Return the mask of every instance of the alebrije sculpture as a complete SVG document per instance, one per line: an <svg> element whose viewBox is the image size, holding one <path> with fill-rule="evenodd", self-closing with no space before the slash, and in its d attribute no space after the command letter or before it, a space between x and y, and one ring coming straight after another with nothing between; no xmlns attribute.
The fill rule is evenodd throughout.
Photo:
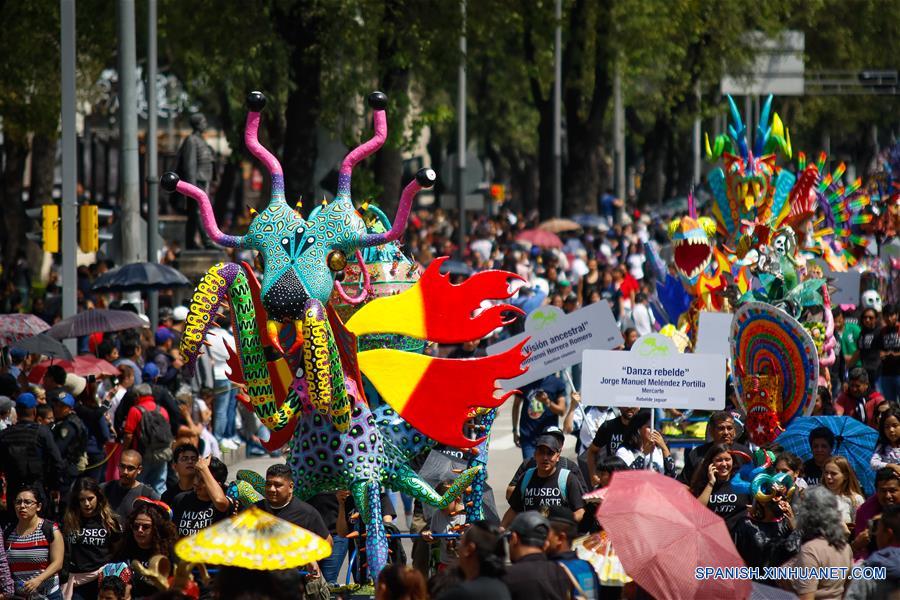
<svg viewBox="0 0 900 600"><path fill-rule="evenodd" d="M257 415L279 441L290 437L288 457L300 499L322 492L350 489L367 525L367 555L370 576L376 577L387 560L387 544L380 509L381 485L402 491L438 508L445 506L469 486L481 468L466 469L442 497L411 469L401 449L383 435L366 401L362 385L363 373L401 418L429 438L456 447L475 447L484 440L464 437L462 427L478 407L496 408L511 394L498 395L497 379L510 379L522 373L523 343L499 355L463 360L441 359L389 348L357 350L357 335L392 334L443 343L456 343L480 338L508 322L503 313L518 311L503 303L473 315L484 299L508 299L510 272L485 271L456 286L439 272L442 259L435 260L416 283L402 293L365 303L345 324L328 302L334 287L344 300L355 301L335 280L353 255L364 269L362 251L398 240L404 231L416 192L433 184L437 176L431 169L422 169L404 189L393 224L386 232L370 233L350 198L352 167L379 148L387 136L386 97L378 91L368 97L374 112L375 136L348 154L341 165L337 196L306 219L288 206L284 196L284 176L278 160L256 140L264 98L258 91L249 95L245 142L251 153L265 164L271 176L272 197L265 209L255 215L245 236L231 236L218 230L206 193L168 173L162 177L162 187L194 198L199 203L202 223L209 237L221 246L259 250L265 267L260 283L249 268L233 263L215 265L202 279L194 294L181 347L192 366L213 316L227 296L230 300L239 360L232 361L232 378L246 382L248 397ZM368 292L365 280L360 295Z"/></svg>

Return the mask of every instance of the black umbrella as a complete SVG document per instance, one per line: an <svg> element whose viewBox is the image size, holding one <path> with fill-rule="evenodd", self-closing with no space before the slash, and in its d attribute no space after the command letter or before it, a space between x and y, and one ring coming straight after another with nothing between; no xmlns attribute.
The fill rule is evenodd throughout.
<svg viewBox="0 0 900 600"><path fill-rule="evenodd" d="M99 276L92 286L93 291L104 292L119 292L157 290L190 286L191 282L182 274L172 267L155 263L145 262L141 263L132 263L111 270Z"/></svg>
<svg viewBox="0 0 900 600"><path fill-rule="evenodd" d="M73 356L66 346L56 339L44 332L28 338L23 339L12 344L12 348L22 350L32 354L40 354L52 358L58 358L70 361L73 361Z"/></svg>
<svg viewBox="0 0 900 600"><path fill-rule="evenodd" d="M129 311L101 309L90 309L58 322L45 333L57 339L65 339L84 336L97 332L106 332L145 327L145 322L136 314Z"/></svg>
<svg viewBox="0 0 900 600"><path fill-rule="evenodd" d="M474 269L466 263L458 260L445 260L440 267L440 271L442 274L461 275L468 276L474 274Z"/></svg>

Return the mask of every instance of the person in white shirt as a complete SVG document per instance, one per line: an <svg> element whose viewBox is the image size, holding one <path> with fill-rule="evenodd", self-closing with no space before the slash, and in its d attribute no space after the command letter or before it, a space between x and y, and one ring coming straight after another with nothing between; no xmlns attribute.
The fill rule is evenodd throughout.
<svg viewBox="0 0 900 600"><path fill-rule="evenodd" d="M654 329L655 318L650 307L646 294L639 292L636 296L636 303L632 313L632 317L635 328L640 336L652 333Z"/></svg>
<svg viewBox="0 0 900 600"><path fill-rule="evenodd" d="M235 349L235 339L231 332L227 329L230 325L230 318L220 313L216 318L215 325L208 331L207 338L209 342L208 351L213 364L214 387L215 397L213 409L213 434L223 448L230 450L237 449L239 441L236 434L237 398L237 389L227 377L228 370L227 361L229 357L228 347Z"/></svg>

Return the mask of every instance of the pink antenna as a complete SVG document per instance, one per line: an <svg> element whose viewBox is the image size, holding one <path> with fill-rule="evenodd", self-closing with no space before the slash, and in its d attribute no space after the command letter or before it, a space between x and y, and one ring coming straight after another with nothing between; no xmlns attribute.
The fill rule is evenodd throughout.
<svg viewBox="0 0 900 600"><path fill-rule="evenodd" d="M687 203L688 205L688 213L690 218L695 219L697 217L694 197L693 194L693 188L692 186L689 192Z"/></svg>

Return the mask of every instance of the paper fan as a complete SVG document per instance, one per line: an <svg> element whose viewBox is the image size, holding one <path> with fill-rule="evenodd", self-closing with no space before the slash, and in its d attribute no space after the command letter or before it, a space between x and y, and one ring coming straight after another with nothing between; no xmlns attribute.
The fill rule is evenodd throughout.
<svg viewBox="0 0 900 600"><path fill-rule="evenodd" d="M732 356L735 366L740 365L746 375L763 374L779 375L782 379L782 409L780 415L781 426L786 427L794 417L810 414L815 402L818 379L818 357L813 339L799 322L783 311L769 304L758 302L747 302L736 311L732 324ZM735 377L739 398L743 398L744 391L741 377Z"/></svg>
<svg viewBox="0 0 900 600"><path fill-rule="evenodd" d="M327 541L313 533L267 513L256 507L252 507L234 516L218 523L176 543L175 552L181 560L209 565L232 566L258 570L276 570L294 568L314 562L330 555L332 550Z"/></svg>

